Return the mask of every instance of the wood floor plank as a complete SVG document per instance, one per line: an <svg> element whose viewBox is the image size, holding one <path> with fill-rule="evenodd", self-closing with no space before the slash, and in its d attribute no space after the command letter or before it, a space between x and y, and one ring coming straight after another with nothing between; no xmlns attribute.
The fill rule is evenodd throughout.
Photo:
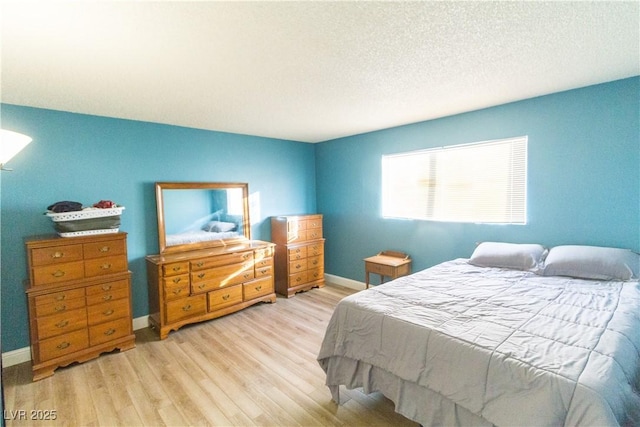
<svg viewBox="0 0 640 427"><path fill-rule="evenodd" d="M136 331L136 347L123 353L114 352L88 362L58 369L53 376L36 382L31 382L31 365L27 363L5 368L2 373L5 396L5 411L49 409L58 411L55 422L38 422L37 426L130 426L380 426L417 427L414 423L395 413L393 403L379 393L365 395L361 389L351 390L341 389L341 405L334 403L325 382L325 376L316 359L328 323L337 302L356 291L329 284L323 288L300 293L291 298L279 297L275 304L259 304L242 311L210 321L184 327L161 341L154 330L148 329ZM32 420L6 419L7 427L34 425Z"/></svg>

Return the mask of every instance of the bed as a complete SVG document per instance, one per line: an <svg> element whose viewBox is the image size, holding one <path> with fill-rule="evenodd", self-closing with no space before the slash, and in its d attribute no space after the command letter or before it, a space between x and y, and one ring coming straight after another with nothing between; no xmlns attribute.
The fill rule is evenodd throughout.
<svg viewBox="0 0 640 427"><path fill-rule="evenodd" d="M196 230L180 233L166 235L166 245L171 246L183 244L196 243L217 240L221 240L238 236L240 235L239 233L234 231L230 232L210 232L202 230Z"/></svg>
<svg viewBox="0 0 640 427"><path fill-rule="evenodd" d="M546 251L542 246L488 242L479 246L470 259L456 259L354 294L339 302L329 322L318 357L333 399L340 403L340 386L351 388L362 387L366 393L379 391L393 401L397 412L423 425L526 426L640 426L640 286L638 280L640 257L633 252L615 248L564 246Z"/></svg>
<svg viewBox="0 0 640 427"><path fill-rule="evenodd" d="M196 226L180 232L166 235L166 245L171 246L183 244L196 243L217 240L221 240L234 237L241 235L237 222L221 221L206 221L205 224Z"/></svg>

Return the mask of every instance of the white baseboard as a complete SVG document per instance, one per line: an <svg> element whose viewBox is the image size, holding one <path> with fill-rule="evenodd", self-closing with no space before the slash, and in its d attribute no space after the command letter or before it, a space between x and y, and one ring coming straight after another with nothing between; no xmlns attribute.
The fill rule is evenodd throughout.
<svg viewBox="0 0 640 427"><path fill-rule="evenodd" d="M30 346L2 353L2 364L3 368L11 366L30 361L31 359L31 350ZM149 326L148 315L133 319L133 327L134 331L136 330L143 329Z"/></svg>
<svg viewBox="0 0 640 427"><path fill-rule="evenodd" d="M136 318L133 319L133 329L134 331L142 329L149 327L149 317L150 316L147 315Z"/></svg>
<svg viewBox="0 0 640 427"><path fill-rule="evenodd" d="M2 353L2 364L3 368L4 368L26 362L31 360L31 354L30 347L23 347L25 348L18 349L11 351Z"/></svg>
<svg viewBox="0 0 640 427"><path fill-rule="evenodd" d="M325 274L325 281L329 283L334 284L345 287L358 290L364 290L366 287L365 283L350 279L339 276L329 274Z"/></svg>
<svg viewBox="0 0 640 427"><path fill-rule="evenodd" d="M31 351L30 346L2 353L2 366L7 367L30 361L31 359ZM365 289L366 283L342 277L329 274L325 274L325 281L329 283L357 290L361 290ZM136 330L147 328L149 325L148 315L133 319L133 329Z"/></svg>

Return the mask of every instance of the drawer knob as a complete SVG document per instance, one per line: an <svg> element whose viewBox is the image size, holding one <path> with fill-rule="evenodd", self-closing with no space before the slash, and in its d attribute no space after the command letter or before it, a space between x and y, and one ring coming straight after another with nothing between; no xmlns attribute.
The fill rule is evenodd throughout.
<svg viewBox="0 0 640 427"><path fill-rule="evenodd" d="M66 305L59 305L61 306L56 306L55 309L56 312L60 312L66 310Z"/></svg>
<svg viewBox="0 0 640 427"><path fill-rule="evenodd" d="M301 277L297 277L296 280L298 282L299 282L303 279Z"/></svg>
<svg viewBox="0 0 640 427"><path fill-rule="evenodd" d="M175 278L174 277L173 282L177 284L178 283L180 282L182 278Z"/></svg>
<svg viewBox="0 0 640 427"><path fill-rule="evenodd" d="M244 276L245 279L247 279L251 277L251 274L249 273L245 273Z"/></svg>
<svg viewBox="0 0 640 427"><path fill-rule="evenodd" d="M265 269L260 270L260 274L264 274L269 270L265 268Z"/></svg>
<svg viewBox="0 0 640 427"><path fill-rule="evenodd" d="M182 309L184 311L190 311L192 307L190 304L189 305L183 306Z"/></svg>
<svg viewBox="0 0 640 427"><path fill-rule="evenodd" d="M104 332L104 335L108 336L113 335L116 331L115 329L111 328L110 329Z"/></svg>
<svg viewBox="0 0 640 427"><path fill-rule="evenodd" d="M206 275L205 273L201 273L196 276L201 279L205 277Z"/></svg>
<svg viewBox="0 0 640 427"><path fill-rule="evenodd" d="M230 298L230 295L228 294L224 295L223 295L222 299L226 301L227 300Z"/></svg>
<svg viewBox="0 0 640 427"><path fill-rule="evenodd" d="M107 291L111 289L112 287L112 285L103 285L102 288L103 291Z"/></svg>
<svg viewBox="0 0 640 427"><path fill-rule="evenodd" d="M256 286L255 289L256 291L260 291L262 288L262 286L260 285Z"/></svg>
<svg viewBox="0 0 640 427"><path fill-rule="evenodd" d="M180 287L179 289L176 289L172 292L176 295L179 295L182 291L182 290Z"/></svg>
<svg viewBox="0 0 640 427"><path fill-rule="evenodd" d="M110 269L112 266L112 264L108 263L106 263L101 266L101 269L106 270Z"/></svg>
<svg viewBox="0 0 640 427"><path fill-rule="evenodd" d="M249 253L244 253L242 257L242 258L246 260L247 259L251 256L250 255Z"/></svg>
<svg viewBox="0 0 640 427"><path fill-rule="evenodd" d="M179 266L175 266L171 269L176 272L181 270L181 267Z"/></svg>
<svg viewBox="0 0 640 427"><path fill-rule="evenodd" d="M105 295L104 297L103 295L103 300L106 301L108 301L112 299L113 298L112 295Z"/></svg>
<svg viewBox="0 0 640 427"><path fill-rule="evenodd" d="M64 276L65 274L65 272L61 270L58 270L53 273L52 274L53 277L59 278Z"/></svg>
<svg viewBox="0 0 640 427"><path fill-rule="evenodd" d="M56 298L54 298L58 301L62 301L65 300L66 296L67 295L64 294L56 296Z"/></svg>
<svg viewBox="0 0 640 427"><path fill-rule="evenodd" d="M199 287L197 288L202 289L206 287L206 284L201 284L197 286Z"/></svg>
<svg viewBox="0 0 640 427"><path fill-rule="evenodd" d="M69 322L67 319L56 324L55 326L59 328L63 328L67 326L68 326Z"/></svg>
<svg viewBox="0 0 640 427"><path fill-rule="evenodd" d="M200 267L204 266L204 262L199 262L195 265L198 267Z"/></svg>
<svg viewBox="0 0 640 427"><path fill-rule="evenodd" d="M71 344L68 342L63 342L56 347L61 350L68 348Z"/></svg>
<svg viewBox="0 0 640 427"><path fill-rule="evenodd" d="M101 253L105 253L110 251L110 247L108 246L104 246L99 249L99 250Z"/></svg>
<svg viewBox="0 0 640 427"><path fill-rule="evenodd" d="M112 309L110 309L103 312L104 317L105 316L109 316L113 314L114 312L114 310Z"/></svg>
<svg viewBox="0 0 640 427"><path fill-rule="evenodd" d="M57 259L60 258L64 257L64 252L57 251L51 254L51 258Z"/></svg>

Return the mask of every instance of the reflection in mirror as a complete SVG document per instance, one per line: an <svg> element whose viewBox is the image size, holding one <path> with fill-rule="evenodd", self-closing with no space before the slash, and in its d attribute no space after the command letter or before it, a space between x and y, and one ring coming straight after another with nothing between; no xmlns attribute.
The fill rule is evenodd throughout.
<svg viewBox="0 0 640 427"><path fill-rule="evenodd" d="M248 185L243 183L156 183L156 190L160 252L170 252L208 247L221 246L250 238L250 226L248 208Z"/></svg>

